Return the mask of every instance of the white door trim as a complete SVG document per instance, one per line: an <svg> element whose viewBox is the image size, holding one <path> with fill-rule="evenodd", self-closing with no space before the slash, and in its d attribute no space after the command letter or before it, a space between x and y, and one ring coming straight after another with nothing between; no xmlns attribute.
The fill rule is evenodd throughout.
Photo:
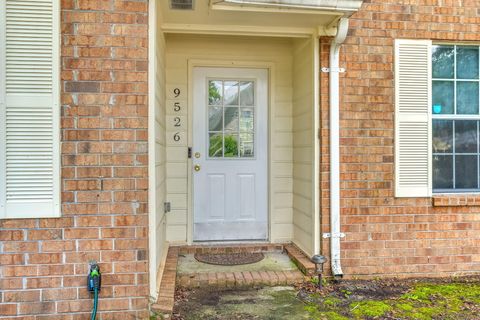
<svg viewBox="0 0 480 320"><path fill-rule="evenodd" d="M274 89L275 85L274 81L275 77L275 64L271 62L257 61L221 60L211 61L213 60L188 59L188 95L187 99L188 111L188 130L187 142L188 146L192 146L193 142L193 71L195 67L221 67L225 68L230 67L235 68L266 69L268 72L268 118L267 122L268 132L268 137L267 141L268 147L267 163L268 171L267 175L268 187L268 237L267 242L271 241L272 227L272 200L273 198L271 184L272 186L271 163L272 145L271 140L272 134L272 130L271 120L273 117L272 99L275 95ZM187 217L187 244L190 245L193 243L193 172L192 159L188 159L188 189L187 200L188 204Z"/></svg>

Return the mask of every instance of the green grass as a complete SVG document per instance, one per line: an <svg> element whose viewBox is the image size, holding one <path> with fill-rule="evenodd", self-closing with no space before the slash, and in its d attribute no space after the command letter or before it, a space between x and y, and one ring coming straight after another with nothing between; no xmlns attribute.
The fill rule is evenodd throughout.
<svg viewBox="0 0 480 320"><path fill-rule="evenodd" d="M368 301L356 302L350 304L351 312L354 317L358 319L362 319L366 317L379 317L384 315L388 312L392 310L392 306L386 302L381 301L367 300Z"/></svg>

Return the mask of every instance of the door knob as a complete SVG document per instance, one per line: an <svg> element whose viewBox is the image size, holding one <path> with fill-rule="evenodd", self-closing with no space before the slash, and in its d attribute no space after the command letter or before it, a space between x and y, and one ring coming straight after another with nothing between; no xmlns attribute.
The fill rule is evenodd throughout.
<svg viewBox="0 0 480 320"><path fill-rule="evenodd" d="M200 167L201 169L200 164L199 166L198 164L194 166L194 170L197 172L200 171Z"/></svg>

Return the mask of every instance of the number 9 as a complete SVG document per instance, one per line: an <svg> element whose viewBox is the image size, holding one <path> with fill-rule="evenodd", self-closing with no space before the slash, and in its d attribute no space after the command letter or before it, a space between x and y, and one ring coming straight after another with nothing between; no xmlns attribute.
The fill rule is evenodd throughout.
<svg viewBox="0 0 480 320"><path fill-rule="evenodd" d="M178 96L179 96L181 92L179 88L175 88L173 91L173 92L175 96L176 99Z"/></svg>

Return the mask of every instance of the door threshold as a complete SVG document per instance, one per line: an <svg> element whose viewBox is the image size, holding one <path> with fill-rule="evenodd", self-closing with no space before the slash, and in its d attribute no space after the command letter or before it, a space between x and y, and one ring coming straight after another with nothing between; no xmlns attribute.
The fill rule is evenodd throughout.
<svg viewBox="0 0 480 320"><path fill-rule="evenodd" d="M287 243L254 242L241 242L243 243L235 242L226 243L224 242L209 242L207 243L197 243L190 245L185 245L177 246L180 254L208 253L210 252L221 253L255 252L282 252L287 244Z"/></svg>
<svg viewBox="0 0 480 320"><path fill-rule="evenodd" d="M272 243L267 240L233 240L223 241L213 240L211 241L193 241L191 245L192 246L225 246L246 245L256 245L275 244L273 243Z"/></svg>

